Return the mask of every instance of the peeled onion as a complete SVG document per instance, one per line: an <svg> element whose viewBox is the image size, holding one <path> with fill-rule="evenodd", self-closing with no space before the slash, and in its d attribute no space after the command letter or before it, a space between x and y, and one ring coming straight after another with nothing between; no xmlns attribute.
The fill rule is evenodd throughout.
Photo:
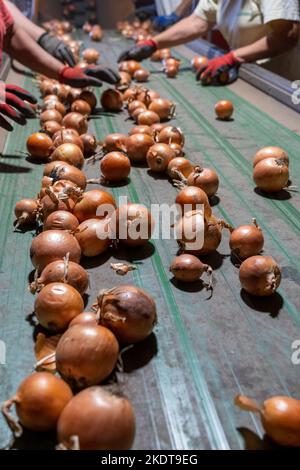
<svg viewBox="0 0 300 470"><path fill-rule="evenodd" d="M127 450L131 448L133 443L135 432L135 420L133 408L129 401L125 398L113 395L101 387L91 387L81 392L73 398L62 414L58 424L58 439L67 449L72 447L71 441L73 436L78 436L80 450Z"/></svg>
<svg viewBox="0 0 300 470"><path fill-rule="evenodd" d="M208 197L213 197L217 193L219 185L219 179L217 174L213 169L199 167L195 167L193 171L189 176L187 180L188 186L195 186L200 188L206 193Z"/></svg>
<svg viewBox="0 0 300 470"><path fill-rule="evenodd" d="M272 158L268 158L260 161L254 168L253 174L253 178L258 188L268 193L278 192L288 186L289 178L289 169L284 160Z"/></svg>
<svg viewBox="0 0 300 470"><path fill-rule="evenodd" d="M127 156L120 152L110 152L103 157L100 164L100 168L103 176L106 181L111 182L118 182L126 180L130 173L131 167L130 161Z"/></svg>
<svg viewBox="0 0 300 470"><path fill-rule="evenodd" d="M109 248L110 244L110 238L109 240L110 230L109 221L106 219L88 219L80 224L78 228L75 233L75 237L79 244L81 249L82 254L87 257L91 257L98 256L103 253Z"/></svg>
<svg viewBox="0 0 300 470"><path fill-rule="evenodd" d="M114 199L111 194L103 190L91 190L84 193L82 198L75 206L73 212L77 219L81 222L89 219L98 218L103 218L111 215L117 205ZM105 208L105 214L100 213L101 208Z"/></svg>
<svg viewBox="0 0 300 470"><path fill-rule="evenodd" d="M245 259L260 254L263 248L264 244L264 237L262 231L258 226L255 219L253 219L254 225L249 225L241 226L232 231L229 244L232 251L237 257L241 259Z"/></svg>
<svg viewBox="0 0 300 470"><path fill-rule="evenodd" d="M150 169L155 172L162 172L166 171L171 160L176 157L175 151L165 144L161 143L157 143L150 148L147 154L147 163Z"/></svg>
<svg viewBox="0 0 300 470"><path fill-rule="evenodd" d="M246 292L253 295L262 297L269 296L275 293L281 282L281 273L278 265L271 256L253 256L248 258L241 264L239 274L241 285Z"/></svg>
<svg viewBox="0 0 300 470"><path fill-rule="evenodd" d="M112 331L120 343L125 344L135 343L143 340L150 335L157 321L157 316L155 302L145 291L134 286L128 285L123 285L104 292L99 295L96 306L100 323Z"/></svg>
<svg viewBox="0 0 300 470"><path fill-rule="evenodd" d="M83 388L101 383L104 380L111 374L115 367L118 359L119 349L118 343L113 333L105 327L98 325L89 325L79 324L71 327L65 332L59 341L56 350L56 366L58 371L63 378L74 387L79 388Z"/></svg>

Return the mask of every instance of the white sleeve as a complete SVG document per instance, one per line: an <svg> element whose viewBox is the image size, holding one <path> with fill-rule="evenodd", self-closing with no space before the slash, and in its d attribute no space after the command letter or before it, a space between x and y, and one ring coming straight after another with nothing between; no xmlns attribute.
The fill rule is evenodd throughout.
<svg viewBox="0 0 300 470"><path fill-rule="evenodd" d="M218 1L220 0L200 0L195 10L194 9L194 14L205 20L209 22L216 23L217 19L217 15Z"/></svg>
<svg viewBox="0 0 300 470"><path fill-rule="evenodd" d="M261 9L263 16L263 20L265 24L272 21L277 20L281 20L300 21L300 9L298 0L261 0Z"/></svg>

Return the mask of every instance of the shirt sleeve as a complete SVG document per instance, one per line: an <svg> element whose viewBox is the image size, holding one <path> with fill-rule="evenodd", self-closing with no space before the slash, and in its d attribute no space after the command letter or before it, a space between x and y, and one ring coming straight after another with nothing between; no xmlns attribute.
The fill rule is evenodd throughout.
<svg viewBox="0 0 300 470"><path fill-rule="evenodd" d="M216 23L217 19L217 10L218 0L200 0L195 10L194 9L194 14L207 21L212 23Z"/></svg>
<svg viewBox="0 0 300 470"><path fill-rule="evenodd" d="M14 20L11 14L5 4L3 0L0 0L0 15L3 23L7 31L14 23Z"/></svg>
<svg viewBox="0 0 300 470"><path fill-rule="evenodd" d="M261 0L261 9L263 16L263 20L265 24L276 20L280 20L300 21L300 15L299 0Z"/></svg>

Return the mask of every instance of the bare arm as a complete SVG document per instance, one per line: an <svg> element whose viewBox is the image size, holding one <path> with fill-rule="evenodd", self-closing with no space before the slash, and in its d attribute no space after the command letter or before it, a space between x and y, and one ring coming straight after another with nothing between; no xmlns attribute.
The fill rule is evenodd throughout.
<svg viewBox="0 0 300 470"><path fill-rule="evenodd" d="M153 38L157 44L158 48L167 48L186 43L195 39L203 35L209 31L213 26L213 24L208 22L196 15L194 13L188 17L180 21L165 31L158 35Z"/></svg>
<svg viewBox="0 0 300 470"><path fill-rule="evenodd" d="M45 33L44 29L38 26L31 21L24 15L22 13L13 3L7 0L4 1L5 5L11 14L16 24L20 26L28 33L30 37L36 41L38 41L38 40L43 33Z"/></svg>
<svg viewBox="0 0 300 470"><path fill-rule="evenodd" d="M290 49L296 45L299 37L299 23L285 20L276 20L271 23L271 32L267 35L252 44L245 46L234 51L234 54L243 61L249 62L265 58L273 57Z"/></svg>
<svg viewBox="0 0 300 470"><path fill-rule="evenodd" d="M193 2L193 0L182 0L182 1L175 11L177 15L177 16L182 17L186 16L191 10Z"/></svg>
<svg viewBox="0 0 300 470"><path fill-rule="evenodd" d="M25 30L21 28L18 24L14 24L8 33L5 38L4 50L13 58L38 73L46 75L50 78L58 79L60 72L64 66L56 59L49 54L37 44L35 40L31 38Z"/></svg>

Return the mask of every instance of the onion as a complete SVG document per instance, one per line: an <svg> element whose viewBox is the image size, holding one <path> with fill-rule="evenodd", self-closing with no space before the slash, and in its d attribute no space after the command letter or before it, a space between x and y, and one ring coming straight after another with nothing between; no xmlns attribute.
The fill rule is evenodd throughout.
<svg viewBox="0 0 300 470"><path fill-rule="evenodd" d="M104 109L108 111L117 112L122 110L123 104L123 100L122 95L118 90L112 89L107 89L102 93L101 98L101 104Z"/></svg>
<svg viewBox="0 0 300 470"><path fill-rule="evenodd" d="M89 386L98 384L107 378L113 371L117 363L119 351L118 343L113 333L105 327L98 325L88 325L80 324L71 327L65 332L58 343L56 350L56 365L58 371L64 379L74 387L79 388L84 388Z"/></svg>
<svg viewBox="0 0 300 470"><path fill-rule="evenodd" d="M174 65L172 65L168 66L165 70L165 72L168 78L176 78L176 77L178 73L178 67Z"/></svg>
<svg viewBox="0 0 300 470"><path fill-rule="evenodd" d="M97 98L94 92L89 90L85 90L81 91L79 96L78 97L79 100L83 100L87 102L90 106L92 111L96 108L97 104Z"/></svg>
<svg viewBox="0 0 300 470"><path fill-rule="evenodd" d="M14 211L17 221L15 229L23 225L30 225L36 223L39 209L39 205L37 201L33 199L22 199L16 203Z"/></svg>
<svg viewBox="0 0 300 470"><path fill-rule="evenodd" d="M134 72L133 78L138 82L146 82L148 81L150 76L150 72L147 70L142 68Z"/></svg>
<svg viewBox="0 0 300 470"><path fill-rule="evenodd" d="M159 117L161 121L165 121L170 119L174 116L175 110L175 105L170 101L166 99L161 98L157 98L153 100L149 106L149 110L155 112Z"/></svg>
<svg viewBox="0 0 300 470"><path fill-rule="evenodd" d="M128 102L136 99L139 92L138 91L136 88L128 88L123 94L123 102Z"/></svg>
<svg viewBox="0 0 300 470"><path fill-rule="evenodd" d="M184 178L188 178L188 177L192 172L194 167L193 166L186 158L180 157L176 157L169 162L167 170L168 174L171 179L179 179L183 176Z"/></svg>
<svg viewBox="0 0 300 470"><path fill-rule="evenodd" d="M181 61L177 59L173 58L175 57L172 57L165 59L163 63L166 68L175 66L178 69L180 65Z"/></svg>
<svg viewBox="0 0 300 470"><path fill-rule="evenodd" d="M51 102L56 101L60 101L57 95L47 95L43 98L43 102L46 103L49 101Z"/></svg>
<svg viewBox="0 0 300 470"><path fill-rule="evenodd" d="M49 215L44 223L43 229L44 231L51 230L68 230L73 232L78 228L79 223L76 217L68 211L59 210L54 212Z"/></svg>
<svg viewBox="0 0 300 470"><path fill-rule="evenodd" d="M152 145L153 147L153 138L146 134L135 134L126 139L126 144L127 154L131 162L138 163L142 163L146 161L146 157L149 150Z"/></svg>
<svg viewBox="0 0 300 470"><path fill-rule="evenodd" d="M70 328L75 325L81 324L86 325L97 325L97 320L96 313L94 312L83 312L75 317L69 325L69 329Z"/></svg>
<svg viewBox="0 0 300 470"><path fill-rule="evenodd" d="M55 121L59 123L62 123L63 119L63 117L60 113L60 112L55 109L49 109L41 113L40 117L40 121L41 125L48 121Z"/></svg>
<svg viewBox="0 0 300 470"><path fill-rule="evenodd" d="M137 123L140 125L146 125L150 126L156 123L158 123L160 122L160 118L158 114L150 110L147 110L142 113L140 113L137 119Z"/></svg>
<svg viewBox="0 0 300 470"><path fill-rule="evenodd" d="M127 450L131 448L134 440L135 430L135 420L133 408L129 401L125 398L113 395L101 387L93 387L81 392L72 399L61 415L58 425L58 439L67 449L72 447L71 441L73 436L78 436L80 450Z"/></svg>
<svg viewBox="0 0 300 470"><path fill-rule="evenodd" d="M79 137L79 133L74 129L68 128L63 128L61 127L58 131L57 130L53 136L53 141L58 140L56 139L62 138L62 140L68 136L75 137Z"/></svg>
<svg viewBox="0 0 300 470"><path fill-rule="evenodd" d="M282 446L295 447L300 447L300 401L288 396L275 396L270 398L264 402L262 407L258 406L254 401L244 396L238 395L235 399L235 404L245 411L256 412L260 414L263 427L266 433L273 441Z"/></svg>
<svg viewBox="0 0 300 470"><path fill-rule="evenodd" d="M77 240L80 246L82 254L87 257L93 257L98 256L108 250L110 243L109 234L110 236L110 230L109 221L106 219L98 219L89 219L81 223L75 233L75 237Z"/></svg>
<svg viewBox="0 0 300 470"><path fill-rule="evenodd" d="M199 167L195 167L193 171L189 176L187 180L188 186L195 186L200 188L206 193L208 197L213 197L217 193L219 185L219 179L217 174L213 169Z"/></svg>
<svg viewBox="0 0 300 470"><path fill-rule="evenodd" d="M277 192L287 187L289 179L289 169L284 160L272 158L267 158L259 162L254 168L253 174L253 178L258 188L268 193Z"/></svg>
<svg viewBox="0 0 300 470"><path fill-rule="evenodd" d="M53 283L64 283L70 285L75 289L82 295L87 291L89 284L89 277L87 271L83 267L78 264L68 260L68 256L63 260L55 261L46 266L39 277L31 284L30 289L32 293L38 292L42 289L47 285Z"/></svg>
<svg viewBox="0 0 300 470"><path fill-rule="evenodd" d="M281 273L278 265L271 256L253 256L248 258L241 264L239 274L241 284L244 290L250 294L261 297L269 296L275 293L281 282Z"/></svg>
<svg viewBox="0 0 300 470"><path fill-rule="evenodd" d="M32 242L30 250L30 255L33 266L40 272L49 264L54 261L64 259L69 252L69 259L76 263L80 263L81 253L80 247L74 236L66 231L56 230L50 230L40 233Z"/></svg>
<svg viewBox="0 0 300 470"><path fill-rule="evenodd" d="M136 71L142 68L141 64L138 62L134 60L129 60L126 65L126 69L125 71L129 73L132 77Z"/></svg>
<svg viewBox="0 0 300 470"><path fill-rule="evenodd" d="M58 100L47 100L42 106L42 111L54 109L57 110L63 117L66 113L66 109L63 103L62 103Z"/></svg>
<svg viewBox="0 0 300 470"><path fill-rule="evenodd" d="M169 48L165 48L160 50L160 56L161 60L165 60L170 58L171 56L171 52Z"/></svg>
<svg viewBox="0 0 300 470"><path fill-rule="evenodd" d="M175 257L170 268L170 272L174 275L175 279L181 282L188 283L195 282L199 280L205 272L209 275L210 279L209 287L211 287L213 270L210 266L201 262L198 258L193 255L187 254L182 254L182 255Z"/></svg>
<svg viewBox="0 0 300 470"><path fill-rule="evenodd" d="M109 134L104 140L102 144L102 148L105 153L116 151L126 152L126 150L127 136L123 134L117 133L112 133L114 134Z"/></svg>
<svg viewBox="0 0 300 470"><path fill-rule="evenodd" d="M157 316L155 302L145 291L134 286L128 285L124 285L100 293L96 303L99 320L101 324L109 329L113 332L120 343L125 344L129 344L136 343L143 340L150 335L157 321Z"/></svg>
<svg viewBox="0 0 300 470"><path fill-rule="evenodd" d="M241 226L232 231L229 244L232 251L237 257L241 259L245 259L260 254L263 248L264 244L264 237L262 231L258 225L255 219L253 219L253 225L249 225Z"/></svg>
<svg viewBox="0 0 300 470"><path fill-rule="evenodd" d="M218 118L222 120L226 120L230 119L234 111L234 108L232 102L227 100L220 100L215 106L215 111Z"/></svg>
<svg viewBox="0 0 300 470"><path fill-rule="evenodd" d="M132 113L138 108L140 108L145 110L147 109L145 104L141 101L136 99L131 101L130 101L128 105L128 111L131 116L132 116Z"/></svg>
<svg viewBox="0 0 300 470"><path fill-rule="evenodd" d="M45 189L46 195L40 200L41 211L44 221L51 214L56 211L67 211L72 212L76 203L72 197L69 197L65 192L62 196L60 193L54 191L52 187L50 187Z"/></svg>
<svg viewBox="0 0 300 470"><path fill-rule="evenodd" d="M132 119L136 122L138 121L138 117L140 114L145 112L145 108L141 107L137 107L139 108L135 108L133 112L131 114Z"/></svg>
<svg viewBox="0 0 300 470"><path fill-rule="evenodd" d="M85 189L86 185L86 178L84 173L80 170L73 166L66 163L55 161L46 165L44 169L44 176L48 176L54 179L55 181L62 180L62 179L71 181L76 184L79 188Z"/></svg>
<svg viewBox="0 0 300 470"><path fill-rule="evenodd" d="M87 158L93 156L96 152L98 145L97 139L94 135L86 133L87 134L82 134L80 137L83 147L83 152L85 157Z"/></svg>
<svg viewBox="0 0 300 470"><path fill-rule="evenodd" d="M71 112L66 115L63 119L62 123L64 127L68 128L75 129L80 135L86 133L88 130L88 125L86 117L79 113L75 112Z"/></svg>
<svg viewBox="0 0 300 470"><path fill-rule="evenodd" d="M82 98L81 98L83 92L81 88L71 88L68 98L68 103L70 104L77 99L84 99ZM88 65L85 63L81 64L81 63L77 65L83 68L85 69Z"/></svg>
<svg viewBox="0 0 300 470"><path fill-rule="evenodd" d="M207 195L204 191L197 187L191 186L187 186L180 191L177 195L176 199L176 203L180 206L183 212L184 213L188 211L192 211L194 210L201 209L200 205L204 205L204 210L205 218L209 218L211 216L212 212Z"/></svg>
<svg viewBox="0 0 300 470"><path fill-rule="evenodd" d="M132 79L131 75L128 72L122 71L119 72L120 77L120 81L118 84L118 88L123 88L121 87L127 88L130 86ZM124 99L124 96L123 97Z"/></svg>
<svg viewBox="0 0 300 470"><path fill-rule="evenodd" d="M2 412L8 424L14 433L15 437L20 437L22 434L22 426L29 430L39 432L46 432L55 429L58 420L63 410L67 404L72 398L73 394L69 386L62 380L48 372L37 372L30 375L23 380L14 396L2 404ZM10 409L14 404L19 421L17 423L10 414Z"/></svg>
<svg viewBox="0 0 300 470"><path fill-rule="evenodd" d="M145 245L151 237L154 227L154 221L151 214L145 206L138 204L129 203L129 204L120 206L113 215L111 221L111 238L118 240L123 244L130 247L136 247Z"/></svg>
<svg viewBox="0 0 300 470"><path fill-rule="evenodd" d="M129 158L121 152L111 152L106 154L101 161L100 166L101 171L105 181L112 182L118 182L126 180L129 174L130 174L131 166Z"/></svg>
<svg viewBox="0 0 300 470"><path fill-rule="evenodd" d="M171 143L175 143L183 147L184 145L185 139L183 134L180 128L177 128L173 126L164 126L164 127L159 133L157 137L157 141L163 143L169 144Z"/></svg>
<svg viewBox="0 0 300 470"><path fill-rule="evenodd" d="M79 221L80 223L85 221L89 219L98 218L103 218L111 215L116 207L116 203L114 199L111 194L103 190L96 190L91 190L84 193L82 199L75 205L73 213ZM100 214L101 207L106 210L104 214Z"/></svg>
<svg viewBox="0 0 300 470"><path fill-rule="evenodd" d="M81 150L77 145L70 143L64 143L55 149L51 156L52 161L61 161L67 163L76 167L80 169L84 166L84 156Z"/></svg>
<svg viewBox="0 0 300 470"><path fill-rule="evenodd" d="M161 60L161 51L159 50L155 51L151 56L151 61L156 62L160 62Z"/></svg>
<svg viewBox="0 0 300 470"><path fill-rule="evenodd" d="M42 130L46 133L51 137L58 131L61 129L61 124L55 121L47 121L43 123Z"/></svg>
<svg viewBox="0 0 300 470"><path fill-rule="evenodd" d="M157 143L150 148L147 154L147 163L150 169L154 172L160 173L166 171L170 161L176 157L175 151L167 145L162 143Z"/></svg>
<svg viewBox="0 0 300 470"><path fill-rule="evenodd" d="M72 319L83 311L84 307L83 300L79 292L70 285L59 282L52 282L54 283L47 284L36 297L34 308L35 313L40 325L49 330L56 332L65 330Z"/></svg>
<svg viewBox="0 0 300 470"><path fill-rule="evenodd" d="M175 143L171 143L167 145L173 150L174 150L176 157L179 158L179 157L183 158L185 154L183 149L179 144Z"/></svg>
<svg viewBox="0 0 300 470"><path fill-rule="evenodd" d="M253 162L253 167L255 167L257 163L265 159L272 158L283 160L285 162L286 166L289 166L289 157L285 150L279 147L269 146L270 147L265 147L261 149L254 155Z"/></svg>
<svg viewBox="0 0 300 470"><path fill-rule="evenodd" d="M84 100L80 99L77 100L76 100L72 103L71 110L72 112L76 112L81 114L85 116L91 114L92 110L89 104L89 103Z"/></svg>
<svg viewBox="0 0 300 470"><path fill-rule="evenodd" d="M138 126L134 126L131 130L129 134L131 136L135 134L146 134L150 136L152 136L152 131L150 127L149 126L145 126L139 125Z"/></svg>
<svg viewBox="0 0 300 470"><path fill-rule="evenodd" d="M96 42L101 41L103 36L103 32L101 28L97 26L93 26L91 32L90 31L89 35L91 39L91 40Z"/></svg>
<svg viewBox="0 0 300 470"><path fill-rule="evenodd" d="M208 61L207 57L203 56L196 56L192 59L191 63L192 67L195 72L202 68L206 67L208 63Z"/></svg>
<svg viewBox="0 0 300 470"><path fill-rule="evenodd" d="M90 33L92 29L92 25L90 23L86 22L85 22L82 28L84 33Z"/></svg>
<svg viewBox="0 0 300 470"><path fill-rule="evenodd" d="M31 158L42 160L47 160L50 156L53 149L53 142L51 138L44 133L38 132L31 135L27 140L27 149L29 153Z"/></svg>
<svg viewBox="0 0 300 470"><path fill-rule="evenodd" d="M89 64L97 64L97 62L100 56L100 54L97 50L92 48L87 48L89 49L85 49L82 54L84 60Z"/></svg>
<svg viewBox="0 0 300 470"><path fill-rule="evenodd" d="M83 150L83 144L81 138L78 136L74 135L66 130L65 129L61 129L61 130L53 140L54 147L56 148L63 144L68 143L74 144L79 147L82 152Z"/></svg>

